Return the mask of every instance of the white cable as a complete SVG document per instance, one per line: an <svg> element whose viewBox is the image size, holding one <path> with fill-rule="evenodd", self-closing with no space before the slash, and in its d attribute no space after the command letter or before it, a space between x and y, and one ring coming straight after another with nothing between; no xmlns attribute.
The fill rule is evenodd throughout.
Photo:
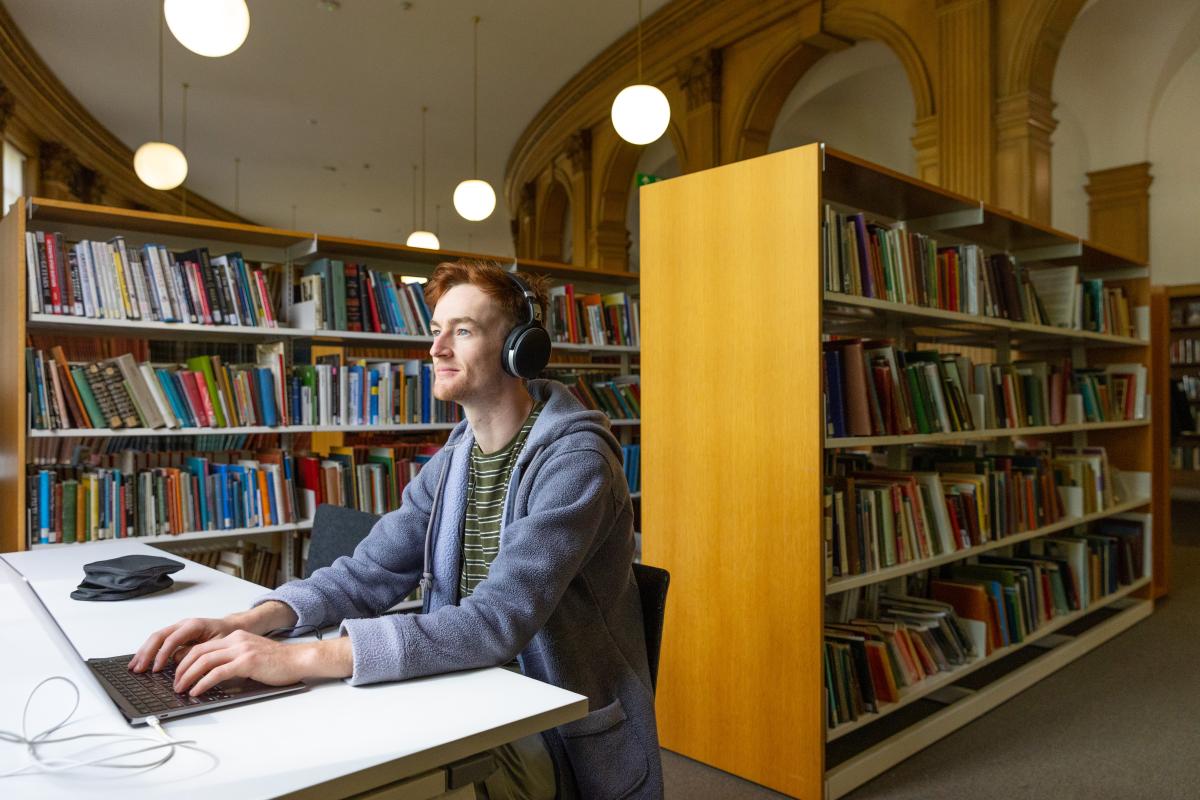
<svg viewBox="0 0 1200 800"><path fill-rule="evenodd" d="M37 684L27 698L22 716L21 734L0 730L0 741L25 745L33 762L10 772L0 774L0 779L42 773L54 773L91 766L115 769L153 769L169 761L176 754L176 748L185 747L215 757L195 745L195 740L174 740L166 733L157 717L151 716L147 721L163 738L130 733L88 733L53 738L49 737L68 723L78 708L80 697L79 689L73 681L63 676L51 676ZM55 680L67 682L75 693L72 709L61 721L30 738L28 729L28 712L33 699L41 687ZM77 760L73 758L50 758L38 753L41 746L89 738L103 738L133 742L152 742L149 746L88 760ZM166 754L156 760L137 763L107 763L166 748ZM85 748L79 755L93 748Z"/></svg>

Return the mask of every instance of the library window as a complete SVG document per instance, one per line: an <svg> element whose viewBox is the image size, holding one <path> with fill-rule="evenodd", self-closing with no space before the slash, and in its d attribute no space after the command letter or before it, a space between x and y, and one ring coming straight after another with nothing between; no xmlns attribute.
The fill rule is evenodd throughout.
<svg viewBox="0 0 1200 800"><path fill-rule="evenodd" d="M26 159L25 155L10 142L6 141L3 144L3 214L7 214L10 207L24 191L23 180L24 167Z"/></svg>

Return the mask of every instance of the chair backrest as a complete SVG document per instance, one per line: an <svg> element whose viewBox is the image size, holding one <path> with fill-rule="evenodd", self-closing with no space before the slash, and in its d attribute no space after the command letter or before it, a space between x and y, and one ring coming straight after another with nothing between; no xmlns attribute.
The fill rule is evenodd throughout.
<svg viewBox="0 0 1200 800"><path fill-rule="evenodd" d="M656 690L666 599L670 578L669 572L663 569L634 562L633 569L641 600L648 661L652 683L652 687Z"/></svg>
<svg viewBox="0 0 1200 800"><path fill-rule="evenodd" d="M317 569L331 565L336 559L344 555L352 555L359 542L366 537L380 517L376 515L336 505L320 504L316 510L303 577L307 578Z"/></svg>

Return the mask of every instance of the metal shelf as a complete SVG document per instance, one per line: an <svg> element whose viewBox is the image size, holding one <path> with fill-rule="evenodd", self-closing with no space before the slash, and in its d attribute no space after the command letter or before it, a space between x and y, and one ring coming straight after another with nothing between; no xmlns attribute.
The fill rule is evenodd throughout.
<svg viewBox="0 0 1200 800"><path fill-rule="evenodd" d="M1137 419L1073 424L1069 425L1053 425L1013 428L986 429L919 434L825 438L825 449L916 444L935 442L991 439L1011 437L1094 431L1144 426L1151 424L1149 419Z"/></svg>

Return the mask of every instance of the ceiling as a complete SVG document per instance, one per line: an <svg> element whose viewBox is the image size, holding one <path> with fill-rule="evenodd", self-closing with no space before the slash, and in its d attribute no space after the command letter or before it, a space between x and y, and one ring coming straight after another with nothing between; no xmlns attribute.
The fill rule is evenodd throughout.
<svg viewBox="0 0 1200 800"><path fill-rule="evenodd" d="M252 26L245 44L232 55L214 60L190 53L165 33L166 140L181 144L182 83L188 81L187 188L233 210L235 203L235 156L241 160L237 212L258 223L384 241L404 241L412 227L412 164L420 162L420 107L428 104L426 224L433 229L439 203L442 247L509 256L513 252L507 208L500 192L505 162L523 128L560 87L604 49L636 24L636 3L587 0L343 0L335 11L317 0L248 0ZM22 32L61 81L97 119L132 149L157 136L157 0L2 0ZM457 182L472 175L472 17L479 14L479 172L498 192L498 207L489 220L477 223L464 221L453 211L452 194ZM644 0L647 17L668 0Z"/></svg>

